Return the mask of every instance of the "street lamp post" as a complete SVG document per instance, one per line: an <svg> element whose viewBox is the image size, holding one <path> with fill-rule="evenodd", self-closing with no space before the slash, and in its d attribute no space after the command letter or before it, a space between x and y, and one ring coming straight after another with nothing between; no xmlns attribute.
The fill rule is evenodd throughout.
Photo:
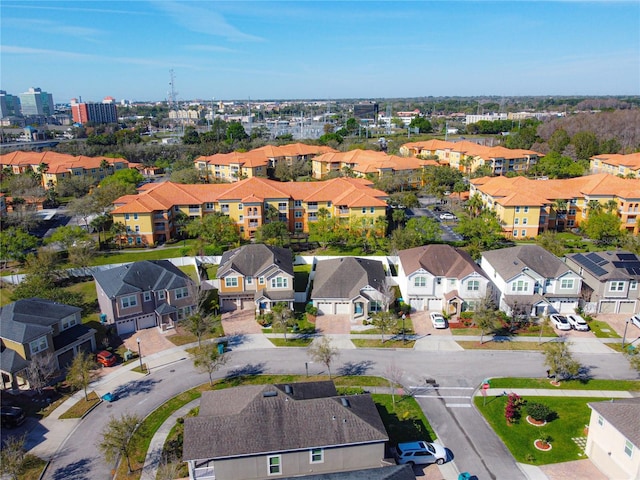
<svg viewBox="0 0 640 480"><path fill-rule="evenodd" d="M622 342L622 348L624 349L626 338L627 328L630 320L628 318L625 322L625 327Z"/></svg>
<svg viewBox="0 0 640 480"><path fill-rule="evenodd" d="M136 340L138 348L138 352L140 364L140 368L142 372L144 370L142 361L141 350L141 342L139 337L137 337Z"/></svg>
<svg viewBox="0 0 640 480"><path fill-rule="evenodd" d="M403 342L406 342L405 329L405 323L406 315L404 312L402 315L402 328Z"/></svg>

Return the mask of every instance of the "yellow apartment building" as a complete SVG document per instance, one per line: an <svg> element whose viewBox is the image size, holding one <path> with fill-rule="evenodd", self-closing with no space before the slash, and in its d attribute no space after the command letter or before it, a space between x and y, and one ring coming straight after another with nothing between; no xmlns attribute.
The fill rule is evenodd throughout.
<svg viewBox="0 0 640 480"><path fill-rule="evenodd" d="M380 216L386 215L387 194L371 187L372 183L364 179L342 178L317 182L279 182L257 177L253 177L232 183L187 185L168 182L147 185L136 195L122 196L114 202L113 223L122 224L127 243L131 245L149 245L165 242L176 237L177 229L174 220L178 211L192 218L200 218L215 211L227 215L235 221L243 238L251 238L263 223L277 214L278 220L285 222L291 232L308 232L310 223L317 221L320 209L325 208L336 218L350 219L354 217L370 219L372 223Z"/></svg>
<svg viewBox="0 0 640 480"><path fill-rule="evenodd" d="M122 158L96 157L76 156L48 151L46 152L15 151L4 155L0 155L0 169L9 168L15 175L31 171L42 175L42 186L46 189L55 187L61 179L80 176L89 177L99 181L118 170L133 168L133 164Z"/></svg>
<svg viewBox="0 0 640 480"><path fill-rule="evenodd" d="M629 178L640 178L640 152L627 155L617 154L603 154L594 156L590 160L590 169L592 173L607 173Z"/></svg>
<svg viewBox="0 0 640 480"><path fill-rule="evenodd" d="M514 238L531 238L546 230L554 230L561 231L578 227L588 217L595 201L606 209L611 201L615 202L616 208L611 211L618 215L622 223L621 228L636 236L639 232L637 219L640 214L640 180L622 178L608 174L601 173L577 178L552 180L534 180L523 177L486 177L470 180L470 195L478 194L486 207L493 209L502 223L505 235Z"/></svg>

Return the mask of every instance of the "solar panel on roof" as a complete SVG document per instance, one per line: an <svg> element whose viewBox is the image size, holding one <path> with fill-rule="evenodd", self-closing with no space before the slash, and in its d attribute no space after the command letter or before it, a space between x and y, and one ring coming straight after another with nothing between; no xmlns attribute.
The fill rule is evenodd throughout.
<svg viewBox="0 0 640 480"><path fill-rule="evenodd" d="M592 272L594 275L599 276L606 275L607 271L588 258L582 254L577 254L572 258L578 263L588 270Z"/></svg>
<svg viewBox="0 0 640 480"><path fill-rule="evenodd" d="M589 253L586 255L586 259L587 258L596 264L600 266L604 265L604 264L608 263L608 260L604 259L597 254L595 253Z"/></svg>
<svg viewBox="0 0 640 480"><path fill-rule="evenodd" d="M634 254L628 253L618 253L617 256L619 260L626 261L638 261L638 257Z"/></svg>

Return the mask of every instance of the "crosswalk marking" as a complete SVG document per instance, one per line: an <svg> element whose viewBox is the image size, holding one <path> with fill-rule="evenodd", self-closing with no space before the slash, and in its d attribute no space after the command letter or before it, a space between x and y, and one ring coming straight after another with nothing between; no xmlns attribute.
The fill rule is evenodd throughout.
<svg viewBox="0 0 640 480"><path fill-rule="evenodd" d="M457 396L453 395L449 396L441 395L436 396L434 395L415 395L412 397L417 398L428 398L437 399L458 398L462 398L471 399L471 397L469 396Z"/></svg>
<svg viewBox="0 0 640 480"><path fill-rule="evenodd" d="M455 404L451 403L453 404L446 404L444 405L448 408L471 408L471 404Z"/></svg>

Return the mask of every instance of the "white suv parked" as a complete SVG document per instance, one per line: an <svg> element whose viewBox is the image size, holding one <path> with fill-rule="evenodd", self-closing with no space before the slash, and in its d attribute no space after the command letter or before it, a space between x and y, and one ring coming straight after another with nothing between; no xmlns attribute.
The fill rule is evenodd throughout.
<svg viewBox="0 0 640 480"><path fill-rule="evenodd" d="M398 464L414 464L419 465L435 463L441 465L445 463L447 459L447 453L445 448L441 445L424 441L414 441L416 442L399 443L396 449L397 454L396 459Z"/></svg>

